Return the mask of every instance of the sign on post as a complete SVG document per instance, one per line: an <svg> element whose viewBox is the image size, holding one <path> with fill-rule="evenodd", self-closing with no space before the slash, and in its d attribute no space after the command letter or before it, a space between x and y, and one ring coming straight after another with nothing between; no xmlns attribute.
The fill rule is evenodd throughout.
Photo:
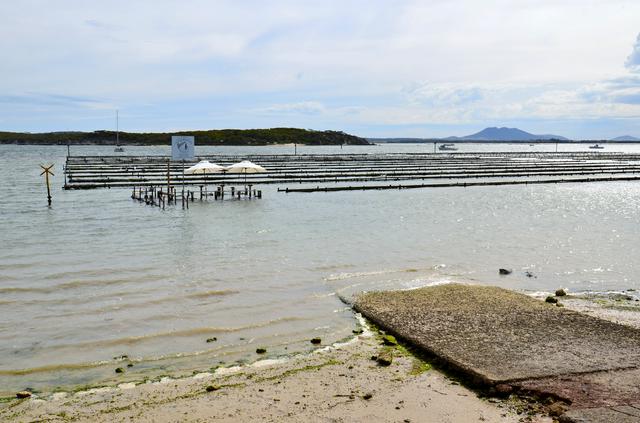
<svg viewBox="0 0 640 423"><path fill-rule="evenodd" d="M194 136L172 136L172 161L180 161L193 160L195 155L194 148L195 141Z"/></svg>

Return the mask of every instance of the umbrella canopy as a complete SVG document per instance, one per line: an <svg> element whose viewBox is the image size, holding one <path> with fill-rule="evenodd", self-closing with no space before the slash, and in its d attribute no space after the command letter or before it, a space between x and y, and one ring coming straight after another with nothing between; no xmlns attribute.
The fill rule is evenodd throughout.
<svg viewBox="0 0 640 423"><path fill-rule="evenodd" d="M226 171L225 167L212 163L206 160L199 161L200 162L184 171L184 174L201 174L218 173L222 173Z"/></svg>
<svg viewBox="0 0 640 423"><path fill-rule="evenodd" d="M263 167L246 160L235 164L231 165L226 168L228 173L245 173L243 174L252 173L263 173L268 171Z"/></svg>

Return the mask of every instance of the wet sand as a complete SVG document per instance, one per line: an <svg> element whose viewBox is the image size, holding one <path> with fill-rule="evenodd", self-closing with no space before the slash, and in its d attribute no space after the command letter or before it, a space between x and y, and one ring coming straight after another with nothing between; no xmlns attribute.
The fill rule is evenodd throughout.
<svg viewBox="0 0 640 423"><path fill-rule="evenodd" d="M112 422L135 421L145 422L264 421L272 422L327 421L418 422L519 422L526 414L526 405L518 401L483 399L473 392L400 347L382 345L378 335L367 332L344 344L318 349L313 354L296 356L285 360L261 360L249 366L219 369L214 374L203 373L182 379L164 378L160 381L138 384L122 384L118 387L97 389L74 393L59 393L43 398L32 398L4 403L0 415L0 420L20 422L41 421L107 421ZM386 367L370 358L381 354L392 355L392 363ZM532 415L529 421L552 422L548 418Z"/></svg>
<svg viewBox="0 0 640 423"><path fill-rule="evenodd" d="M256 421L279 422L315 421L430 422L512 422L527 421L552 423L544 405L511 396L507 398L484 398L482 394L467 388L454 378L432 368L429 364L400 346L383 346L379 334L367 331L348 342L328 347L320 347L314 353L294 356L283 360L264 359L243 367L219 368L213 373L202 373L183 379L162 378L138 384L130 383L78 392L63 392L21 400L13 399L0 403L0 420L11 422L49 421L54 422L78 421L83 422L159 422ZM640 313L627 309L631 304L616 302L620 307L613 316L605 303L567 298L564 302L567 308L578 308L602 318L639 324ZM371 357L392 355L392 363L387 366L381 365Z"/></svg>

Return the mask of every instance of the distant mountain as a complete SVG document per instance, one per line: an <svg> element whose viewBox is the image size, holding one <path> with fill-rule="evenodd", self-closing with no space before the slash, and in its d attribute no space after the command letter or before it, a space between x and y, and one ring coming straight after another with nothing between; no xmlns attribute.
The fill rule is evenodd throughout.
<svg viewBox="0 0 640 423"><path fill-rule="evenodd" d="M620 142L627 141L632 141L636 142L640 141L640 138L635 137L628 135L623 135L625 136L621 136L614 138L613 138L609 141L616 141Z"/></svg>
<svg viewBox="0 0 640 423"><path fill-rule="evenodd" d="M465 141L529 141L552 140L558 140L567 141L568 139L559 135L546 134L538 135L529 133L516 128L499 127L488 127L477 133L461 137L451 137L445 138L445 140L456 141L456 140Z"/></svg>

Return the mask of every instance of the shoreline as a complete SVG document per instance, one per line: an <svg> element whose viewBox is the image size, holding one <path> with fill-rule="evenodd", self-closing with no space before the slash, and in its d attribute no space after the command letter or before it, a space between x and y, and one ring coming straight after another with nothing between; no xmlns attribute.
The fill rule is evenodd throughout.
<svg viewBox="0 0 640 423"><path fill-rule="evenodd" d="M310 421L327 413L346 420L401 421L423 421L426 414L433 416L435 422L444 420L514 422L518 421L553 422L548 413L550 405L533 399L513 395L506 398L490 397L488 393L466 387L463 378L432 367L432 363L401 345L384 345L383 334L356 312L355 316L362 331L345 341L321 347L309 353L297 353L284 357L260 359L249 364L220 367L212 372L199 372L187 377L174 378L165 376L145 381L132 381L116 384L98 384L88 389L47 393L41 397L34 395L27 399L5 398L0 404L0 418L4 421L22 422L43 419L54 421L172 421L177 419L188 421L214 420L219 421L298 421L301 415ZM570 294L556 298L567 308L640 329L640 304L636 297L619 292ZM543 301L548 293L531 292L531 296ZM371 357L390 357L389 363L382 364Z"/></svg>
<svg viewBox="0 0 640 423"><path fill-rule="evenodd" d="M460 381L432 368L430 364L402 347L382 345L381 335L364 323L364 331L345 342L320 348L308 354L300 354L282 359L263 359L248 365L220 368L213 373L205 372L181 379L163 378L158 381L142 383L124 383L114 387L99 387L74 393L58 392L45 397L11 401L0 406L0 418L7 421L21 422L41 419L49 421L219 421L319 421L321 416L349 421L394 421L519 422L525 414L532 418L525 421L550 422L523 401L513 398L502 400L481 398L479 393L464 386ZM381 364L371 358L385 354L390 358L390 363Z"/></svg>

